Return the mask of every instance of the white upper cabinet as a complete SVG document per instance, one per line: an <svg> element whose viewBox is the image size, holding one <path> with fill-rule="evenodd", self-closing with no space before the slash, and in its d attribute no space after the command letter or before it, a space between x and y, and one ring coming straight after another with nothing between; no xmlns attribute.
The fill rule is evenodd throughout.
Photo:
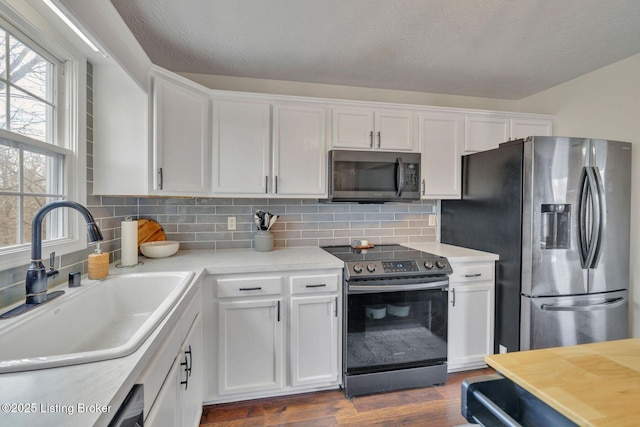
<svg viewBox="0 0 640 427"><path fill-rule="evenodd" d="M464 116L452 114L431 113L420 115L421 173L421 197L425 199L458 199L461 195L461 149L464 142Z"/></svg>
<svg viewBox="0 0 640 427"><path fill-rule="evenodd" d="M510 119L510 139L518 139L525 138L529 136L552 136L552 119L523 118Z"/></svg>
<svg viewBox="0 0 640 427"><path fill-rule="evenodd" d="M150 195L151 159L149 155L149 96L121 67L94 65L93 70L93 173L93 195Z"/></svg>
<svg viewBox="0 0 640 427"><path fill-rule="evenodd" d="M242 196L295 197L309 197L320 198L326 196L326 109L320 106L294 103L272 104L251 100L213 99L213 136L212 140L213 154L213 193Z"/></svg>
<svg viewBox="0 0 640 427"><path fill-rule="evenodd" d="M496 148L502 143L507 141L536 135L539 136L547 136L552 135L552 126L553 122L552 118L547 116L537 117L535 115L529 116L510 113L504 113L500 114L488 114L478 115L470 114L466 116L465 123L465 141L462 155L475 152L488 150Z"/></svg>
<svg viewBox="0 0 640 427"><path fill-rule="evenodd" d="M463 154L465 154L497 148L499 144L508 141L510 136L510 123L508 118L499 116L481 116L467 115L465 121L465 140Z"/></svg>
<svg viewBox="0 0 640 427"><path fill-rule="evenodd" d="M204 195L208 194L210 181L209 174L209 98L208 93L185 80L172 78L162 74L155 73L153 77L153 113L154 167L155 171L154 188L158 194L177 194Z"/></svg>
<svg viewBox="0 0 640 427"><path fill-rule="evenodd" d="M327 129L326 108L317 106L309 106L302 104L282 104L273 106L273 167L271 192L279 196L298 197L313 196L318 198L325 197L327 193L326 170L327 170L326 141Z"/></svg>
<svg viewBox="0 0 640 427"><path fill-rule="evenodd" d="M396 151L417 151L416 145L413 113L405 111L347 108L332 108L332 148L359 149L370 149Z"/></svg>
<svg viewBox="0 0 640 427"><path fill-rule="evenodd" d="M212 110L212 167L213 187L213 194L246 195L264 195L269 193L271 116L271 104L263 102L214 98Z"/></svg>

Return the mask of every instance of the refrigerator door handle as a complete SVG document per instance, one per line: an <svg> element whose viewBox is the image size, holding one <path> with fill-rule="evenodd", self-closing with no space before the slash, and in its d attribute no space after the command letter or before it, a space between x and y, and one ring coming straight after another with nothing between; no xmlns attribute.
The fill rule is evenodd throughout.
<svg viewBox="0 0 640 427"><path fill-rule="evenodd" d="M582 268L587 268L587 264L589 248L588 233L588 229L590 225L589 206L589 196L590 190L587 172L586 173L587 167L583 167L582 170L580 180L578 198L578 242L580 259Z"/></svg>
<svg viewBox="0 0 640 427"><path fill-rule="evenodd" d="M594 229L595 242L592 242L594 253L588 268L597 268L602 248L603 235L604 231L604 216L606 211L604 208L604 193L600 171L597 167L592 167L592 177L593 189L592 194L596 195L593 201L596 214L594 218Z"/></svg>
<svg viewBox="0 0 640 427"><path fill-rule="evenodd" d="M540 306L541 310L552 311L590 311L613 308L622 305L625 301L625 297L619 297L597 303L586 305L565 305L543 304Z"/></svg>
<svg viewBox="0 0 640 427"><path fill-rule="evenodd" d="M579 199L580 203L578 212L579 218L579 240L581 263L583 269L593 268L597 265L602 227L602 199L598 177L598 172L596 168L592 167L584 167L581 174Z"/></svg>

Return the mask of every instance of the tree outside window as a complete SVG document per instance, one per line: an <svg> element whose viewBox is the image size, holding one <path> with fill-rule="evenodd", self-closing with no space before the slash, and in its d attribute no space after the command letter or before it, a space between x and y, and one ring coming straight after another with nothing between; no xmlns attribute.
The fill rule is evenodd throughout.
<svg viewBox="0 0 640 427"><path fill-rule="evenodd" d="M57 151L47 149L48 145L54 143L55 90L54 86L56 66L53 61L46 58L29 45L0 26L0 249L31 242L31 220L38 209L50 201L64 198L62 191L62 169L64 156ZM45 239L63 237L62 214L49 215L44 225Z"/></svg>

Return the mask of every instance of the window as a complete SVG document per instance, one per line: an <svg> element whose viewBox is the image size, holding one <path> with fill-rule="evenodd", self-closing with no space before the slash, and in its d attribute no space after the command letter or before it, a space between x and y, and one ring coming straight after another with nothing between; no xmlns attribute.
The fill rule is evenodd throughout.
<svg viewBox="0 0 640 427"><path fill-rule="evenodd" d="M0 267L25 263L29 258L25 254L30 248L32 219L38 209L51 201L71 198L78 200L77 183L71 182L74 178L79 180L77 160L79 156L76 131L72 130L71 122L80 127L84 121L75 121L71 118L77 110L74 100L65 96L65 86L72 84L73 80L69 78L71 61L62 61L33 40L39 37L30 37L7 22L0 19L0 256ZM64 209L57 209L46 215L43 227L43 246L49 246L49 250L80 249L76 219ZM22 24L21 29L31 28Z"/></svg>

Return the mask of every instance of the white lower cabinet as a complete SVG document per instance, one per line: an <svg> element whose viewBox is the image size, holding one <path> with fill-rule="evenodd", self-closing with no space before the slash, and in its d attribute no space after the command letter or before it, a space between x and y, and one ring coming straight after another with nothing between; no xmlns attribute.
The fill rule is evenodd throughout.
<svg viewBox="0 0 640 427"><path fill-rule="evenodd" d="M335 382L338 378L338 297L330 295L291 297L291 331L290 362L291 384L295 386L299 386L324 382Z"/></svg>
<svg viewBox="0 0 640 427"><path fill-rule="evenodd" d="M308 272L288 272L280 274L241 274L207 277L204 296L205 319L212 324L205 335L206 371L204 403L225 402L338 387L340 383L341 337L340 329L341 299L339 292L342 274L341 270L323 270Z"/></svg>
<svg viewBox="0 0 640 427"><path fill-rule="evenodd" d="M255 300L250 298L245 301L222 302L218 303L218 343L219 347L218 358L218 390L221 395L236 393L280 389L282 384L282 336L281 299L273 299Z"/></svg>
<svg viewBox="0 0 640 427"><path fill-rule="evenodd" d="M450 277L449 296L448 353L448 371L452 372L485 367L484 356L493 354L494 342L494 297L495 293L494 270L495 262L478 262L456 263L452 262L453 273Z"/></svg>
<svg viewBox="0 0 640 427"><path fill-rule="evenodd" d="M195 427L199 425L202 412L204 371L203 365L202 318L201 312L201 298L200 285L197 290L181 319L165 339L149 363L137 382L144 385L145 413L145 426L158 427Z"/></svg>

